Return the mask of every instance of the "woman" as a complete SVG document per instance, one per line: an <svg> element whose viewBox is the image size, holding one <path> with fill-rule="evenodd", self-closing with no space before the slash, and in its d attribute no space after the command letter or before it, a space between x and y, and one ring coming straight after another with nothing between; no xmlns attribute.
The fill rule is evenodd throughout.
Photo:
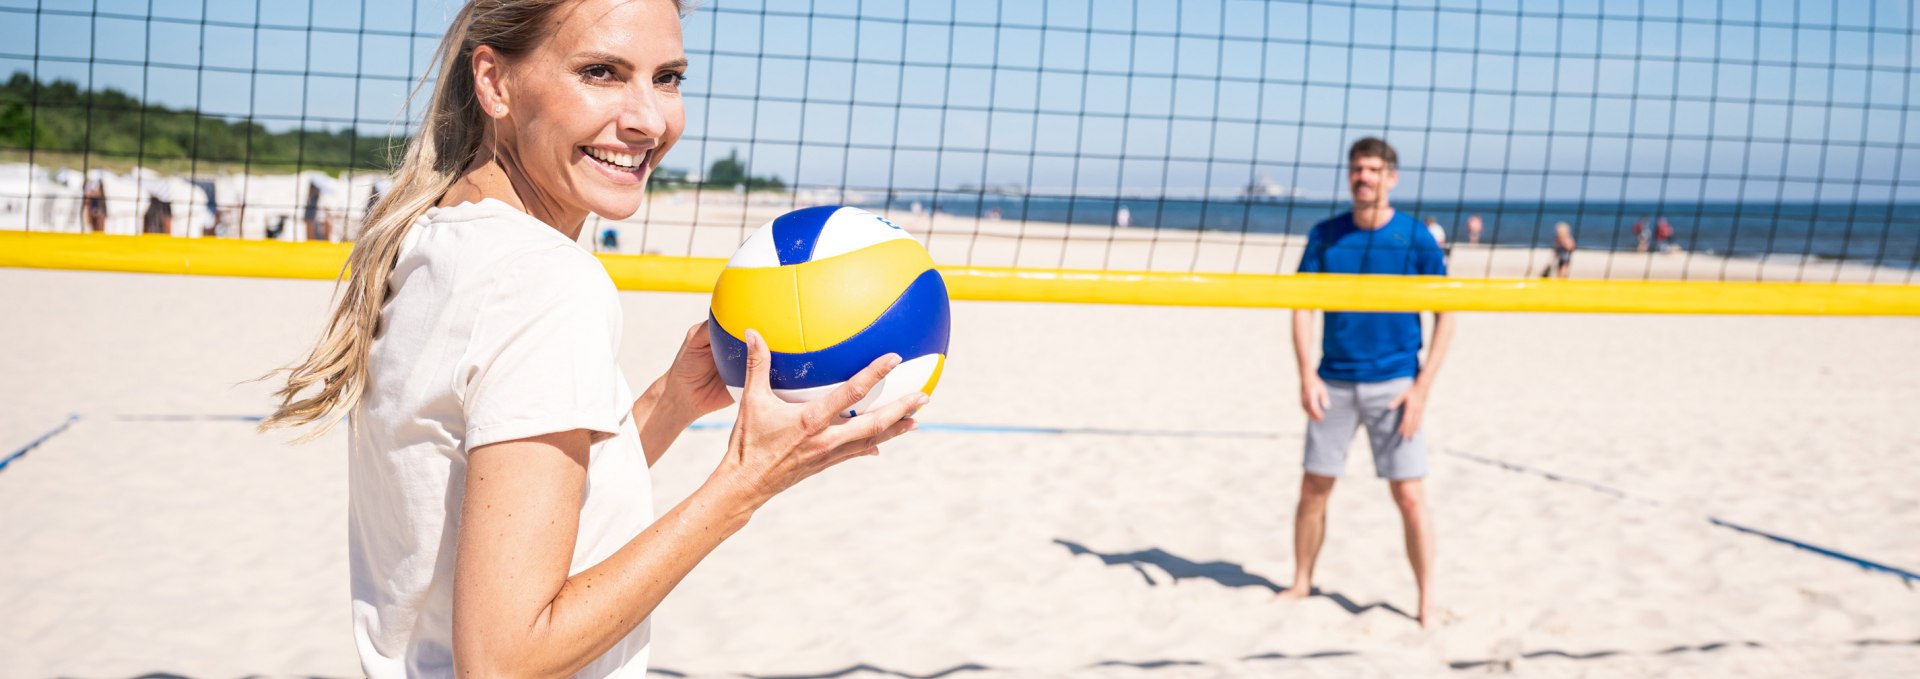
<svg viewBox="0 0 1920 679"><path fill-rule="evenodd" d="M646 177L683 132L681 8L674 0L472 0L458 14L438 50L439 75L423 125L349 259L350 272L323 339L277 393L282 405L264 426L329 425L351 413L349 530L355 642L369 677L514 675L641 677L646 670L650 614L682 577L774 495L805 478L914 428L908 414L926 401L918 394L849 420L834 416L873 387L900 359L889 354L822 401L799 405L780 402L768 387L769 350L748 330L748 378L726 455L704 485L655 521L647 471L692 420L733 402L714 367L703 326L691 328L669 370L635 398L614 362L622 321L615 290L603 267L576 242L588 213L621 220L638 210Z"/></svg>
<svg viewBox="0 0 1920 679"><path fill-rule="evenodd" d="M97 174L91 173L83 186L83 218L89 231L97 233L104 232L107 215L107 202L103 178Z"/></svg>
<svg viewBox="0 0 1920 679"><path fill-rule="evenodd" d="M1551 276L1563 279L1569 278L1571 257L1577 245L1569 223L1562 221L1555 224L1555 237L1554 244L1555 262L1549 265L1541 274L1542 279Z"/></svg>

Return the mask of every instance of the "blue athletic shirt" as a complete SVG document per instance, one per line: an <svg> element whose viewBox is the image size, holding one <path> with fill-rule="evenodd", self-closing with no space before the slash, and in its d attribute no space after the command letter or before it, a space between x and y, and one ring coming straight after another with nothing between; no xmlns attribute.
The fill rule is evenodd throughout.
<svg viewBox="0 0 1920 679"><path fill-rule="evenodd" d="M1446 275L1444 254L1428 229L1404 213L1399 211L1380 229L1368 230L1357 228L1350 213L1343 213L1312 228L1299 269L1301 273L1412 275ZM1352 382L1377 382L1418 375L1423 334L1419 313L1391 312L1349 312L1327 311L1325 317L1322 358L1317 372L1322 379Z"/></svg>

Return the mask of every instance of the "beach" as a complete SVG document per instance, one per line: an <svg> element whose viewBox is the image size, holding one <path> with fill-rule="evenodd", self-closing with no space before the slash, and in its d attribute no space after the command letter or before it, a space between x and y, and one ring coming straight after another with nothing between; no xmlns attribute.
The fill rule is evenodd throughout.
<svg viewBox="0 0 1920 679"><path fill-rule="evenodd" d="M1899 676L1920 664L1920 584L1729 527L1734 524L1909 571L1920 570L1920 471L1916 471L1919 319L1466 314L1428 414L1443 626L1425 633L1408 617L1416 598L1395 510L1359 446L1334 497L1316 597L1293 604L1269 602L1292 575L1291 532L1303 429L1284 311L956 302L951 358L921 431L801 485L769 505L689 576L656 613L651 668L665 677L980 677L1449 676ZM357 676L348 615L343 432L290 448L286 432L256 436L249 419L268 412L267 384L246 382L294 359L318 333L331 285L323 282L0 269L0 310L10 329L0 340L0 456L45 437L0 472L0 676ZM703 295L624 292L623 369L636 386L660 373L685 327L706 315ZM704 480L725 444L725 410L683 437L652 472L662 512Z"/></svg>
<svg viewBox="0 0 1920 679"><path fill-rule="evenodd" d="M755 229L789 210L821 205L864 204L917 236L940 264L958 266L1132 270L1204 273L1285 274L1296 272L1306 242L1305 225L1285 233L1254 231L1244 214L1239 228L1156 228L995 218L948 212L871 193L821 189L745 193L705 188L659 190L632 216L624 220L587 219L584 240L599 253L726 258ZM366 210L385 175L363 172L332 176L312 171L291 175L219 175L194 181L138 167L124 176L97 170L108 186L106 234L137 234L147 204L135 197L158 185L172 198L172 236L204 238L209 226L222 237L307 241L307 203L330 227L330 240L350 240L363 230ZM1731 255L1709 251L1634 252L1617 224L1583 224L1569 275L1578 279L1884 283L1907 284L1915 282L1912 245L1870 221L1844 239L1855 256L1839 258L1808 254L1813 242L1766 238L1765 256ZM0 163L0 230L81 232L80 174L54 167ZM1455 228L1449 248L1449 272L1457 277L1537 279L1556 258L1552 247L1532 242L1470 243ZM1296 210L1280 202L1226 204L1213 221L1233 218L1235 205L1261 213ZM1516 220L1504 225L1511 239L1552 230L1552 225ZM1332 209L1317 202L1299 204L1295 222L1312 224L1311 214ZM957 200L955 210L978 209L978 201ZM611 246L601 240L609 229L616 236ZM1747 248L1760 233L1743 236Z"/></svg>

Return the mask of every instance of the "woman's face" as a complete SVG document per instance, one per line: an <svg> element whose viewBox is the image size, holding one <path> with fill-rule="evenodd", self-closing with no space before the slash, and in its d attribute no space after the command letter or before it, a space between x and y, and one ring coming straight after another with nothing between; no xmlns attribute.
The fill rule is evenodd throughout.
<svg viewBox="0 0 1920 679"><path fill-rule="evenodd" d="M684 131L685 115L679 89L686 69L677 4L671 0L579 0L556 9L550 34L510 64L504 81L506 116L496 116L501 143L542 196L566 213L585 211L613 219L624 219L639 210L648 176Z"/></svg>

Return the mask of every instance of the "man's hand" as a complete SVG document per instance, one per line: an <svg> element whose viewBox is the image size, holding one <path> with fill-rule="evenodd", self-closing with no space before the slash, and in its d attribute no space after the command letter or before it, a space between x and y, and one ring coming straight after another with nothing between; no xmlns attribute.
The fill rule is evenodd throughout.
<svg viewBox="0 0 1920 679"><path fill-rule="evenodd" d="M1422 422L1424 407L1427 400L1429 387L1417 382L1398 396L1389 404L1389 408L1403 407L1399 433L1403 439L1410 440L1418 433Z"/></svg>
<svg viewBox="0 0 1920 679"><path fill-rule="evenodd" d="M1301 404L1311 420L1315 422L1323 421L1327 410L1330 406L1330 397L1324 383L1314 371L1307 370L1302 372L1301 385Z"/></svg>

